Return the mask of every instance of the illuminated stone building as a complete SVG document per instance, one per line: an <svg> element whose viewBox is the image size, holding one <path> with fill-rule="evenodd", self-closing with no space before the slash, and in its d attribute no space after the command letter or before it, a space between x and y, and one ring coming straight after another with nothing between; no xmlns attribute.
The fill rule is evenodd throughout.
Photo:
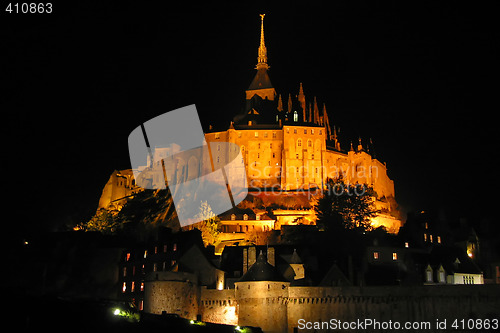
<svg viewBox="0 0 500 333"><path fill-rule="evenodd" d="M308 203L291 213L289 205L284 209L275 209L273 213L277 218L272 225L275 230L284 224L315 224L315 216L311 199L320 193L327 179L342 177L346 183L365 183L373 187L377 195L375 202L376 208L384 212L373 220L374 227L384 226L391 232L396 233L401 225L401 221L394 217L395 203L394 181L389 178L386 165L374 156L371 144L363 144L361 138L356 145L350 144L349 149L341 147L335 126L332 125L325 105L319 106L316 97L307 97L301 82L297 94L280 95L272 84L268 73L269 68L264 36L264 14L261 18L260 39L255 76L245 93L245 111L232 119L227 130L221 131L211 130L204 136L212 152L187 157L177 153L175 162L165 168L175 167L176 171L167 170L167 174L173 173L179 182L186 181L224 166L234 157L234 153L226 150L236 146L226 144L227 142L238 145L241 151L245 169L250 194L258 195L272 204L286 197L294 197L299 201L307 196ZM133 192L133 183L127 177L130 171L125 170L113 175L104 191L98 207L103 208L110 204L119 205L119 192L127 195ZM241 220L240 224L226 217L222 221L226 230L232 230L235 224L239 229L231 232L243 232L248 228L262 228L263 220L253 219ZM163 148L155 147L152 153L153 161L159 161L167 156L175 156L175 147ZM124 183L114 179L120 175L125 175L126 183L132 186L128 191L117 191L112 187ZM156 179L152 178L153 183L165 182L157 173ZM231 237L237 239L242 237L229 235L224 239L231 242ZM239 176L241 172L234 172Z"/></svg>

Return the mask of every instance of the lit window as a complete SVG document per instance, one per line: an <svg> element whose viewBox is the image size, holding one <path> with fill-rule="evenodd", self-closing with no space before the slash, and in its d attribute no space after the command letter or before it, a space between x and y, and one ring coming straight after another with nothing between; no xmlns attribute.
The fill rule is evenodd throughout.
<svg viewBox="0 0 500 333"><path fill-rule="evenodd" d="M122 293L125 293L127 288L126 283L127 282L123 282L122 289Z"/></svg>
<svg viewBox="0 0 500 333"><path fill-rule="evenodd" d="M272 135L273 138L276 138L276 132L273 132Z"/></svg>
<svg viewBox="0 0 500 333"><path fill-rule="evenodd" d="M133 280L131 283L131 292L134 292L135 290L135 283Z"/></svg>
<svg viewBox="0 0 500 333"><path fill-rule="evenodd" d="M216 133L215 135L215 139L220 139L220 133Z"/></svg>
<svg viewBox="0 0 500 333"><path fill-rule="evenodd" d="M311 134L314 134L314 129L311 129Z"/></svg>
<svg viewBox="0 0 500 333"><path fill-rule="evenodd" d="M427 234L424 233L424 241L427 241Z"/></svg>
<svg viewBox="0 0 500 333"><path fill-rule="evenodd" d="M293 117L293 121L296 122L298 121L298 112L296 111L294 111Z"/></svg>
<svg viewBox="0 0 500 333"><path fill-rule="evenodd" d="M233 222L236 218L235 214L231 214L231 219Z"/></svg>
<svg viewBox="0 0 500 333"><path fill-rule="evenodd" d="M248 220L248 215L246 214L244 214L243 217L244 220Z"/></svg>
<svg viewBox="0 0 500 333"><path fill-rule="evenodd" d="M125 267L123 267L123 277L126 277L127 273L127 268Z"/></svg>
<svg viewBox="0 0 500 333"><path fill-rule="evenodd" d="M398 259L397 252L393 252L392 257L393 260L397 260Z"/></svg>
<svg viewBox="0 0 500 333"><path fill-rule="evenodd" d="M254 136L257 137L258 137L258 132L256 132L258 131L254 132Z"/></svg>
<svg viewBox="0 0 500 333"><path fill-rule="evenodd" d="M157 263L154 263L153 266L153 271L156 272L157 270Z"/></svg>
<svg viewBox="0 0 500 333"><path fill-rule="evenodd" d="M431 270L427 270L426 273L426 282L431 282L433 281L432 277L433 273L432 272L432 268Z"/></svg>
<svg viewBox="0 0 500 333"><path fill-rule="evenodd" d="M425 229L428 229L428 223L426 221L425 225Z"/></svg>
<svg viewBox="0 0 500 333"><path fill-rule="evenodd" d="M173 245L173 251L177 251L177 245L175 242Z"/></svg>
<svg viewBox="0 0 500 333"><path fill-rule="evenodd" d="M437 241L440 245L441 243L441 237L439 236L437 236Z"/></svg>
<svg viewBox="0 0 500 333"><path fill-rule="evenodd" d="M154 249L155 254L159 253L158 252L158 248L156 245Z"/></svg>
<svg viewBox="0 0 500 333"><path fill-rule="evenodd" d="M289 128L286 128L286 133L289 134Z"/></svg>
<svg viewBox="0 0 500 333"><path fill-rule="evenodd" d="M264 132L264 138L267 138L268 137L268 133L266 132Z"/></svg>
<svg viewBox="0 0 500 333"><path fill-rule="evenodd" d="M445 272L441 271L439 273L439 282L441 283L445 283Z"/></svg>
<svg viewBox="0 0 500 333"><path fill-rule="evenodd" d="M126 261L129 261L131 257L131 255L132 254L128 253L126 255Z"/></svg>
<svg viewBox="0 0 500 333"><path fill-rule="evenodd" d="M378 260L379 258L379 252L373 252L373 259Z"/></svg>
<svg viewBox="0 0 500 333"><path fill-rule="evenodd" d="M297 129L294 129L294 134L297 134Z"/></svg>
<svg viewBox="0 0 500 333"><path fill-rule="evenodd" d="M433 240L433 235L431 235L433 234L429 235L429 239L432 244Z"/></svg>
<svg viewBox="0 0 500 333"><path fill-rule="evenodd" d="M147 258L147 250L144 251L144 256L142 257Z"/></svg>
<svg viewBox="0 0 500 333"><path fill-rule="evenodd" d="M140 291L144 291L144 282L141 282L140 289Z"/></svg>
<svg viewBox="0 0 500 333"><path fill-rule="evenodd" d="M256 220L260 220L260 215L256 215Z"/></svg>
<svg viewBox="0 0 500 333"><path fill-rule="evenodd" d="M409 242L405 242L405 248L408 248L409 246Z"/></svg>

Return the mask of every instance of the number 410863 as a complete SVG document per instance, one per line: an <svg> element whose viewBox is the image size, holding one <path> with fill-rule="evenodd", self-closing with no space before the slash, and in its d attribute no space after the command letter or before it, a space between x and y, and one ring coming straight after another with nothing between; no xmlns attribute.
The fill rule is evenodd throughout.
<svg viewBox="0 0 500 333"><path fill-rule="evenodd" d="M52 7L52 3L8 3L7 7L6 7L5 11L9 13L20 14L20 13L27 14L44 14L44 13L48 14L52 13L53 9Z"/></svg>

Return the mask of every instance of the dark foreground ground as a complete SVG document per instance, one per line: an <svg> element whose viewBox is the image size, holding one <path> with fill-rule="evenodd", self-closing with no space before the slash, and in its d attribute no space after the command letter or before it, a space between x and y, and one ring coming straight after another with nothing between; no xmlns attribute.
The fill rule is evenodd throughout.
<svg viewBox="0 0 500 333"><path fill-rule="evenodd" d="M103 300L79 300L54 297L19 297L11 303L9 316L4 317L13 331L34 332L48 331L53 332L163 332L263 332L258 328L243 327L206 323L188 320L171 314L157 315L140 313L126 303Z"/></svg>

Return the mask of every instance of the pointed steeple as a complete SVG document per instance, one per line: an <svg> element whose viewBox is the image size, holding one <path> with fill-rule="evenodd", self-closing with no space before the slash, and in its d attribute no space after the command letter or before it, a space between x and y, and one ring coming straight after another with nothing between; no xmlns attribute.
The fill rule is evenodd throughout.
<svg viewBox="0 0 500 333"><path fill-rule="evenodd" d="M269 69L269 67L267 63L267 50L265 45L264 36L264 27L263 23L265 15L266 14L260 14L261 20L261 30L260 43L258 51L258 62L256 68L257 69Z"/></svg>
<svg viewBox="0 0 500 333"><path fill-rule="evenodd" d="M363 149L361 137L359 137L358 141L359 139L359 142L357 147L357 151L361 151L365 150Z"/></svg>
<svg viewBox="0 0 500 333"><path fill-rule="evenodd" d="M317 103L316 97L314 97L314 122L315 124L319 124L319 111Z"/></svg>
<svg viewBox="0 0 500 333"><path fill-rule="evenodd" d="M305 95L304 95L302 83L300 83L299 92L298 96L297 97L303 112L303 122L305 122L307 121L306 114L306 106Z"/></svg>
<svg viewBox="0 0 500 333"><path fill-rule="evenodd" d="M280 112L284 111L283 110L283 104L281 94L279 94L278 103L277 110Z"/></svg>
<svg viewBox="0 0 500 333"><path fill-rule="evenodd" d="M264 37L264 31L263 22L265 14L260 14L261 20L261 29L260 44L258 50L258 62L256 68L257 72L249 87L246 92L246 99L249 100L255 95L260 96L263 100L267 99L273 101L276 97L276 92L271 83L269 76L267 72L270 67L267 63L267 50L265 46Z"/></svg>
<svg viewBox="0 0 500 333"><path fill-rule="evenodd" d="M287 110L290 115L292 111L292 101L291 94L289 94L288 99L288 108Z"/></svg>
<svg viewBox="0 0 500 333"><path fill-rule="evenodd" d="M324 124L326 131L326 136L327 140L331 140L332 138L332 134L328 116L325 103L324 105L323 103L323 116Z"/></svg>
<svg viewBox="0 0 500 333"><path fill-rule="evenodd" d="M341 149L340 144L338 140L337 131L336 126L334 126L332 138L334 142L334 146L336 150L340 151ZM352 147L352 142L351 144L351 149Z"/></svg>
<svg viewBox="0 0 500 333"><path fill-rule="evenodd" d="M312 109L311 102L309 102L308 112L309 116L308 122L309 121L311 124L312 120Z"/></svg>

